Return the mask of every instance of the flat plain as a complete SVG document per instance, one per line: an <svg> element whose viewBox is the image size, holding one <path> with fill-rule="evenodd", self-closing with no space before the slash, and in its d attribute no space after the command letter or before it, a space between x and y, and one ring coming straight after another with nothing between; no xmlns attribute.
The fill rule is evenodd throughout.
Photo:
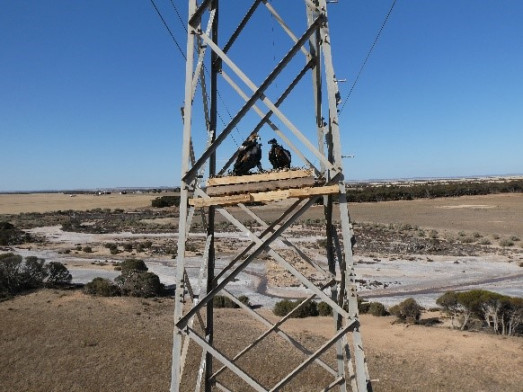
<svg viewBox="0 0 523 392"><path fill-rule="evenodd" d="M77 290L53 290L45 289L0 302L0 392L23 391L168 391L171 361L173 299L168 297L155 299L90 297ZM496 391L521 392L523 383L523 341L521 337L504 337L490 334L450 329L447 322L438 327L394 323L394 317L377 317L361 315L361 329L374 391ZM359 224L380 225L409 225L441 233L478 232L485 238L495 235L523 237L523 194L500 194L484 196L373 203L350 204L351 218ZM116 208L131 212L150 208L150 202L158 194L122 195L70 195L53 194L0 195L0 214L6 215L19 213ZM290 346L275 337L271 337L271 348L262 345L239 362L239 366L253 373L262 384L269 386L295 367L303 357ZM263 328L239 310L217 309L215 345L231 357L262 332ZM292 319L284 324L284 329L312 351L321 346L332 333L332 320L324 317ZM314 367L283 390L300 392L320 390L327 376L322 369ZM85 259L90 268L110 269L111 265L93 266L92 258L110 258L109 251L100 245L95 255L72 251L70 268ZM494 244L490 251L512 265L512 260L521 260L521 241L516 241L511 254ZM199 350L192 347L185 371L194 374L198 371ZM251 389L224 372L221 379L235 391L246 391ZM71 234L71 243L60 243L60 249L94 237ZM322 219L323 208L317 205L303 219ZM254 207L269 221L277 212L269 207ZM257 311L268 319L275 320L269 308L261 307ZM423 318L446 318L438 312L426 311ZM49 243L36 246L42 251L53 244ZM160 209L154 221L161 220L163 213ZM35 251L33 244L20 251ZM186 384L183 391L194 390L193 386ZM144 252L144 258L152 256Z"/></svg>

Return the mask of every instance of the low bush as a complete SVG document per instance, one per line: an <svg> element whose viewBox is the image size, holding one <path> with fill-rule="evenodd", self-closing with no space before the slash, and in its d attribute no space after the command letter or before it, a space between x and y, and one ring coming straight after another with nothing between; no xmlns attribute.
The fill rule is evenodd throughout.
<svg viewBox="0 0 523 392"><path fill-rule="evenodd" d="M109 280L99 277L95 278L84 286L83 290L86 294L107 297L120 295L120 291L118 287Z"/></svg>
<svg viewBox="0 0 523 392"><path fill-rule="evenodd" d="M325 302L323 301L319 303L318 302L317 308L320 316L330 316L332 313L332 307Z"/></svg>
<svg viewBox="0 0 523 392"><path fill-rule="evenodd" d="M68 270L62 263L58 262L50 262L46 264L46 268L48 273L48 276L44 286L49 287L55 287L68 284L72 281L72 276Z"/></svg>
<svg viewBox="0 0 523 392"><path fill-rule="evenodd" d="M23 259L21 255L10 253L0 254L0 298L10 297L26 291L43 287L57 287L57 286L70 283L72 276L64 265L58 262L51 262L46 264L44 259L40 259L34 256L29 256Z"/></svg>
<svg viewBox="0 0 523 392"><path fill-rule="evenodd" d="M514 245L514 242L512 240L508 239L503 239L499 241L499 245L503 247L510 247Z"/></svg>
<svg viewBox="0 0 523 392"><path fill-rule="evenodd" d="M402 321L409 323L415 323L420 319L422 307L416 302L414 298L408 298L399 304L391 307L389 310L390 313L395 316Z"/></svg>
<svg viewBox="0 0 523 392"><path fill-rule="evenodd" d="M0 246L4 246L21 244L27 242L32 242L32 237L27 233L17 228L9 222L2 221L0 224Z"/></svg>
<svg viewBox="0 0 523 392"><path fill-rule="evenodd" d="M115 282L120 291L124 295L138 297L152 297L161 295L164 290L164 286L157 275L149 271L143 260L135 259L126 259L117 266L122 274L115 278Z"/></svg>
<svg viewBox="0 0 523 392"><path fill-rule="evenodd" d="M385 316L389 314L385 307L382 303L376 302L372 302L369 304L369 308L368 313L374 316L380 317L381 316Z"/></svg>
<svg viewBox="0 0 523 392"><path fill-rule="evenodd" d="M178 196L162 196L152 200L151 205L156 208L161 208L174 206L178 207L180 203L180 197Z"/></svg>
<svg viewBox="0 0 523 392"><path fill-rule="evenodd" d="M370 307L370 303L368 302L367 302L361 298L358 298L358 311L360 314L364 314L368 313Z"/></svg>
<svg viewBox="0 0 523 392"><path fill-rule="evenodd" d="M301 304L302 300L290 301L292 300L283 300L276 303L274 308L273 313L278 316L284 316L294 310L297 306ZM318 316L319 313L316 302L310 301L293 313L291 317L294 318L301 318Z"/></svg>
<svg viewBox="0 0 523 392"><path fill-rule="evenodd" d="M213 299L213 306L216 308L239 308L239 306L229 298L225 296L216 295Z"/></svg>
<svg viewBox="0 0 523 392"><path fill-rule="evenodd" d="M164 287L157 275L151 272L139 272L127 276L121 275L116 278L115 281L118 285L123 295L138 297L152 297L159 296L162 292Z"/></svg>

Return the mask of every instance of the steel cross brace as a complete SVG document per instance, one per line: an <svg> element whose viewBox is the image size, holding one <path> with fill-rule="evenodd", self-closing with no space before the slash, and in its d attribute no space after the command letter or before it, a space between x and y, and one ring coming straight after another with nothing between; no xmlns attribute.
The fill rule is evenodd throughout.
<svg viewBox="0 0 523 392"><path fill-rule="evenodd" d="M181 180L188 183L195 177L196 173L201 166L211 155L226 138L232 130L253 106L257 100L261 99L285 124L307 147L319 160L334 171L338 171L331 164L283 114L263 93L294 56L299 49L308 40L310 36L321 24L325 19L320 15L307 30L264 81L258 88L248 78L210 38L206 35L193 29L193 33L200 34L203 41L244 81L254 92L251 97L223 130L195 163L192 168L187 171Z"/></svg>
<svg viewBox="0 0 523 392"><path fill-rule="evenodd" d="M263 235L259 238L236 219L223 208L219 208L218 211L221 214L239 229L248 235L254 243L256 243L259 247L263 246L267 246L269 254L280 264L290 272L303 284L318 295L321 299L327 303L340 314L346 317L350 315L337 303L320 290L310 281L293 266L271 248L270 244L266 244L263 239ZM197 194L206 196L203 191L199 190L198 189Z"/></svg>

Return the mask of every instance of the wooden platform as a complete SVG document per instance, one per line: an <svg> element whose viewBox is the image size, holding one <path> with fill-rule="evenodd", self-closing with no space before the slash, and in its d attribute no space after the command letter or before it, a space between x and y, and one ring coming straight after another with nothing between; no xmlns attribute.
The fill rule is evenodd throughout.
<svg viewBox="0 0 523 392"><path fill-rule="evenodd" d="M232 205L240 203L259 202L264 202L294 198L304 198L312 196L339 193L339 185L323 186L325 180L315 178L312 170L298 169L289 169L291 170L255 174L242 176L230 176L214 178L209 179L206 184L206 192L209 197L203 198L195 198L189 199L189 204L197 207L201 207L223 205Z"/></svg>

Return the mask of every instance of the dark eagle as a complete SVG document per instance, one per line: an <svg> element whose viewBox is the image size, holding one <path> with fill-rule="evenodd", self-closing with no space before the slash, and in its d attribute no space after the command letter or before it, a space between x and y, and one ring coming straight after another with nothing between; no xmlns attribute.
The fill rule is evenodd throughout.
<svg viewBox="0 0 523 392"><path fill-rule="evenodd" d="M269 154L269 160L272 165L274 169L290 168L291 160L291 153L277 143L276 139L271 139L268 143L272 145Z"/></svg>
<svg viewBox="0 0 523 392"><path fill-rule="evenodd" d="M258 142L259 138L257 134L253 134L246 140L242 144L238 150L238 154L233 169L233 175L239 176L248 174L250 169L254 168L256 165L261 173L263 170L261 165L262 149L262 145Z"/></svg>

